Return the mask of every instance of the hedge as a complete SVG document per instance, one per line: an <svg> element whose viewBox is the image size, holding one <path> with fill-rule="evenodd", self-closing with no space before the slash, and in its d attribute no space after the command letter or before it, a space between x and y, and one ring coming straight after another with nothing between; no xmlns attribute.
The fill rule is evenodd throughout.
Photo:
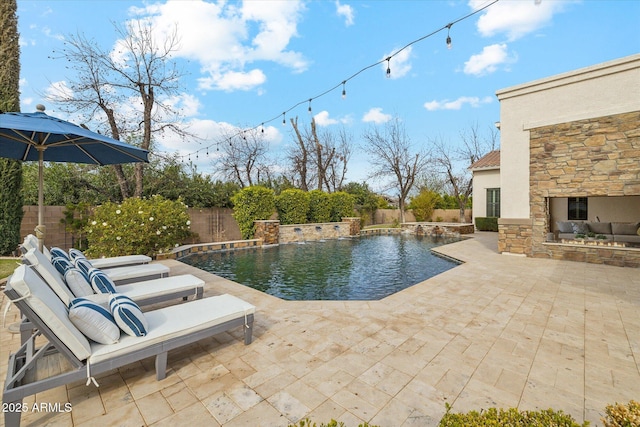
<svg viewBox="0 0 640 427"><path fill-rule="evenodd" d="M237 222L243 239L249 239L253 238L255 231L254 220L268 220L275 211L275 193L271 189L261 186L244 187L231 198L234 205L234 211L233 215Z"/></svg>
<svg viewBox="0 0 640 427"><path fill-rule="evenodd" d="M498 217L475 217L475 224L476 228L480 231L491 231L498 232Z"/></svg>

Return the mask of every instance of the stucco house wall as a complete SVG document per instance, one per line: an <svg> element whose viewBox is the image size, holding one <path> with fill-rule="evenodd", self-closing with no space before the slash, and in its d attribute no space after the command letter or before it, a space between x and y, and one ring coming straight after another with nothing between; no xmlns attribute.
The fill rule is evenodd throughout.
<svg viewBox="0 0 640 427"><path fill-rule="evenodd" d="M490 188L500 188L501 184L500 179L500 168L484 170L473 170L473 221L475 225L475 217L486 217L487 198L487 194L486 190Z"/></svg>
<svg viewBox="0 0 640 427"><path fill-rule="evenodd" d="M548 224L549 197L630 196L640 196L640 151L638 131L640 124L640 53L615 60L500 90L496 93L501 104L500 122L501 126L501 208L499 252L534 256L534 248L541 240ZM607 187L605 181L613 184Z"/></svg>

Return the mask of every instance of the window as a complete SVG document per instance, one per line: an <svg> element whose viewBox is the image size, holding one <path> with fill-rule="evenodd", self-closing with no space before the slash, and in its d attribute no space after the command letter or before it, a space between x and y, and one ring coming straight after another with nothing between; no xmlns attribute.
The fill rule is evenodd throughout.
<svg viewBox="0 0 640 427"><path fill-rule="evenodd" d="M588 205L586 197L569 197L568 200L568 220L587 220L587 205Z"/></svg>
<svg viewBox="0 0 640 427"><path fill-rule="evenodd" d="M491 188L487 190L487 196L486 217L500 217L500 188Z"/></svg>

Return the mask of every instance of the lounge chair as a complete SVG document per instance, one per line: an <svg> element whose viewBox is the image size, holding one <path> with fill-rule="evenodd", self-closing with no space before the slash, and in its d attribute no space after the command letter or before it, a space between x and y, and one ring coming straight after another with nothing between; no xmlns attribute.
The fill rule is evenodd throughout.
<svg viewBox="0 0 640 427"><path fill-rule="evenodd" d="M130 283L166 277L169 276L170 268L161 264L144 264L142 265L137 265L105 269L101 269L116 285L120 285ZM36 248L32 248L23 253L23 257L29 264L50 263L50 259ZM42 255L36 259L36 254ZM80 262L85 262L81 260Z"/></svg>
<svg viewBox="0 0 640 427"><path fill-rule="evenodd" d="M148 357L155 356L156 379L161 380L166 377L167 352L237 327L243 327L245 346L251 343L255 307L241 299L228 295L209 297L144 313L148 326L148 334L140 338L123 334L116 344L99 344L89 341L74 325L69 318L67 308L37 274L24 264L17 268L8 281L5 293L37 328L36 332L14 353L9 356L7 375L3 392L3 403L8 410L5 414L5 426L19 427L21 403L25 397L87 378L87 385L95 381L95 375L113 370ZM53 374L45 369L61 364L48 363L49 359L62 355L73 367ZM40 334L48 341L38 348L36 340Z"/></svg>
<svg viewBox="0 0 640 427"><path fill-rule="evenodd" d="M90 259L89 260L93 267L103 269L108 268L129 266L134 265L147 264L152 261L151 257L144 255L126 255L124 256L110 257ZM38 248L38 239L32 234L30 234L25 237L21 247L24 254L31 248ZM52 259L49 249L45 246L43 246L43 252L48 259Z"/></svg>

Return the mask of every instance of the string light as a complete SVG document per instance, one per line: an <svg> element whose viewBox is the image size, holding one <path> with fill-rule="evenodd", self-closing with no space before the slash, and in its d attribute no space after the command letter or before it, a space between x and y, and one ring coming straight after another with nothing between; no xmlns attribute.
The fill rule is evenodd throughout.
<svg viewBox="0 0 640 427"><path fill-rule="evenodd" d="M342 98L346 99L346 83L369 69L379 66L385 61L387 62L386 77L390 79L391 77L390 62L392 58L407 48L432 36L441 31L447 29L447 36L446 40L447 48L451 50L452 44L450 34L450 30L453 25L457 23L465 20L483 11L498 2L500 0L489 0L484 5L464 16L451 22L444 26L430 33L410 42L392 54L383 59L364 67L336 85L313 97L301 101L281 113L282 119L282 125L286 127L286 113L295 109L305 102L308 102L308 112L312 114L311 102L315 99L319 98L329 93L342 86ZM274 117L261 123L261 133L264 133L264 124L278 119L279 115ZM240 130L233 136L243 135L246 130ZM208 148L216 144L216 151L219 151L219 143L209 144ZM536 5L540 4L542 0L534 0ZM248 130L254 130L259 127L256 126ZM232 147L231 138L228 144ZM186 156L178 156L182 159Z"/></svg>

